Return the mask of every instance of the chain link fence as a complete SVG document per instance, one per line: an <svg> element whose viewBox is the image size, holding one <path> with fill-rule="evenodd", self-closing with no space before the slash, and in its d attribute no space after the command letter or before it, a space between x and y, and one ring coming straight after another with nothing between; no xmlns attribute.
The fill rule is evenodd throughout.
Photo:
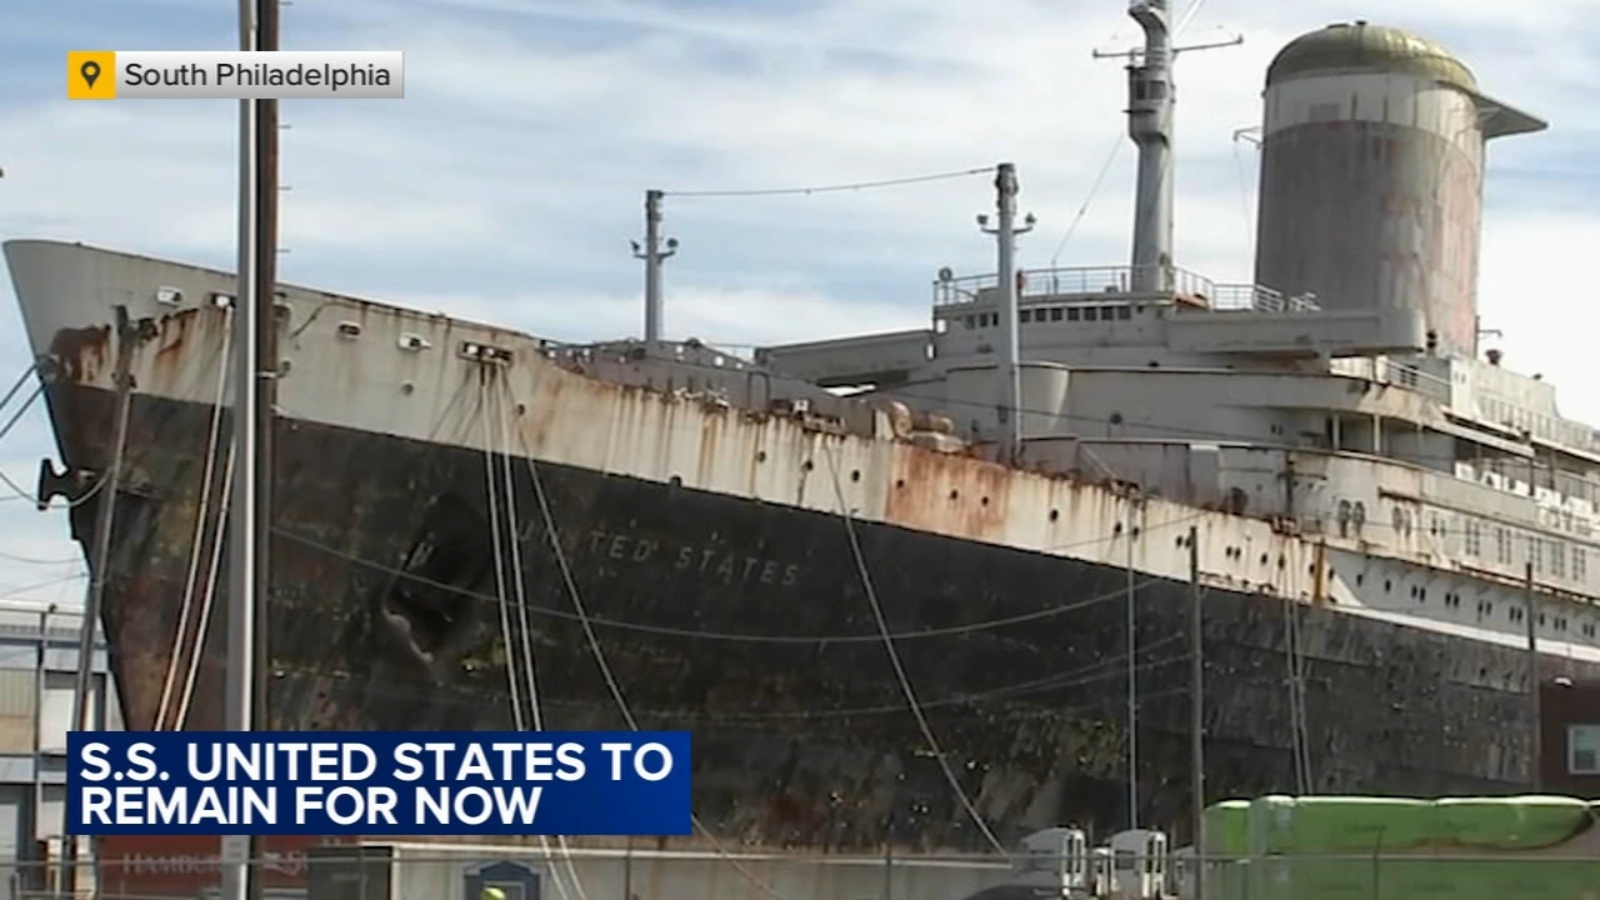
<svg viewBox="0 0 1600 900"><path fill-rule="evenodd" d="M880 900L887 895L899 900L950 895L955 900L1005 880L1009 869L1004 861L986 858L823 856L584 848L570 847L564 852L552 839L549 853L538 846L380 844L320 847L256 860L268 900L709 900L716 897L731 900ZM217 854L99 860L78 866L75 896L104 900L174 898L217 899L222 885L222 860ZM60 870L50 864L16 864L1 868L0 900L43 900L64 897Z"/></svg>
<svg viewBox="0 0 1600 900"><path fill-rule="evenodd" d="M1194 873L1203 867L1205 900L1600 900L1600 856L1514 855L1272 855L1250 859L1215 859L1200 868L1192 856L1176 855L1153 859L1124 854L1054 861L1031 857L1021 870L997 858L762 854L579 848L541 850L538 846L373 844L317 847L257 860L267 900L970 900L1187 900L1198 896ZM222 863L216 854L103 860L80 868L74 897L105 900L220 900ZM14 864L0 869L0 900L64 900L68 893L57 889L60 873L47 864Z"/></svg>

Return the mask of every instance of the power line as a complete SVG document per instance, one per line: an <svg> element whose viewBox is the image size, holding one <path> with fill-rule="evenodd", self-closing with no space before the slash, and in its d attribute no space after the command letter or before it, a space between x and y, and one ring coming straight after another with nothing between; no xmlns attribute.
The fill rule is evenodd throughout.
<svg viewBox="0 0 1600 900"><path fill-rule="evenodd" d="M1110 152L1078 212L1066 230L1052 257L1052 268L1075 232L1096 196L1109 170L1119 156L1128 138L1122 131L1127 127L1125 123L1119 123ZM1173 29L1171 39L1175 40L1180 37L1204 5L1205 0L1193 0ZM1172 165L1173 154L1169 152L1160 175L1164 179L1169 176ZM1136 50L1132 53L1139 53L1143 50ZM1136 212L1143 213L1142 209Z"/></svg>
<svg viewBox="0 0 1600 900"><path fill-rule="evenodd" d="M1119 130L1110 152L1105 160L1083 202L1056 248L1051 260L1051 265L1053 269L1063 250L1084 218L1090 206L1097 195L1106 176L1119 155L1125 141Z"/></svg>
<svg viewBox="0 0 1600 900"><path fill-rule="evenodd" d="M594 626L672 637L729 642L799 645L873 643L884 640L880 632L852 634L812 635L735 633L696 629L688 629L611 619L589 615L587 621ZM1084 609L1126 596L1126 588L1050 605L1032 611L967 623L892 633L889 637L900 640L960 636L1033 622ZM349 552L279 525L272 528L273 533L290 541L371 570L468 599L490 603L500 602L494 595L432 579L417 573ZM529 612L546 617L570 621L582 621L583 617L575 613L531 603L525 607ZM1148 528L1146 533L1198 519L1204 514L1195 513ZM1138 584L1136 589L1145 590L1163 579L1151 576ZM1119 538L1114 537L1098 540L1104 544Z"/></svg>
<svg viewBox="0 0 1600 900"><path fill-rule="evenodd" d="M946 377L942 374L864 389L837 399L869 404L874 400L918 401L935 405L931 411L946 411L951 407L1054 417L1061 422L1122 427L1130 432L1144 432L1160 436L1218 442L1252 443L1278 450L1304 452L1330 452L1332 448L1288 443L1265 443L1268 439L1260 433L1138 421L1074 413L1062 413L1059 409L1010 404L956 397L932 397L914 393L901 396L896 394L910 388L944 385ZM1473 462L1452 454L1412 453L1398 459L1402 462ZM674 365L717 372L727 372L724 367L688 359L674 360ZM1359 376L1328 372L1328 376L1372 381L1376 384L1393 384ZM1111 435L1095 436L1073 434L1077 437L1112 440L1120 439ZM601 347L605 345L570 345L574 347Z"/></svg>
<svg viewBox="0 0 1600 900"><path fill-rule="evenodd" d="M684 197L732 197L802 195L873 189L960 178L996 172L996 165L963 170L883 180L807 187L762 189L695 191L664 191L663 196Z"/></svg>

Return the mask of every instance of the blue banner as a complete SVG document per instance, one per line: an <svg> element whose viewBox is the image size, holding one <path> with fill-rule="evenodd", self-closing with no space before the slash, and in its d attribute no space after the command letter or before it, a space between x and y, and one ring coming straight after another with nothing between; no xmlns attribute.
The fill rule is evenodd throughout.
<svg viewBox="0 0 1600 900"><path fill-rule="evenodd" d="M68 736L67 832L79 835L300 835L442 836L461 835L690 835L690 736L689 732L74 732Z"/></svg>

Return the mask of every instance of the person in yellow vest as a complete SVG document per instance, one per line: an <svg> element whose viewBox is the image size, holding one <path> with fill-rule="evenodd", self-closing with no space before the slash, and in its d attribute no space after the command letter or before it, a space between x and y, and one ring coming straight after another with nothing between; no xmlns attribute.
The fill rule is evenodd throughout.
<svg viewBox="0 0 1600 900"><path fill-rule="evenodd" d="M480 900L508 900L503 889L496 887L487 887L482 890Z"/></svg>

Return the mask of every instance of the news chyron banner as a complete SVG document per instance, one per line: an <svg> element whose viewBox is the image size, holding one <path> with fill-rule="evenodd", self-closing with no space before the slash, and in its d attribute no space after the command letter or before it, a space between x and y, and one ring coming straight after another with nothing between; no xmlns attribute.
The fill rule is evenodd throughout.
<svg viewBox="0 0 1600 900"><path fill-rule="evenodd" d="M401 51L68 51L67 56L67 97L76 100L157 99L404 99L404 59Z"/></svg>
<svg viewBox="0 0 1600 900"><path fill-rule="evenodd" d="M690 780L691 744L689 732L71 732L68 737L67 832L76 835L218 835L417 836L528 835L662 836L691 834Z"/></svg>

